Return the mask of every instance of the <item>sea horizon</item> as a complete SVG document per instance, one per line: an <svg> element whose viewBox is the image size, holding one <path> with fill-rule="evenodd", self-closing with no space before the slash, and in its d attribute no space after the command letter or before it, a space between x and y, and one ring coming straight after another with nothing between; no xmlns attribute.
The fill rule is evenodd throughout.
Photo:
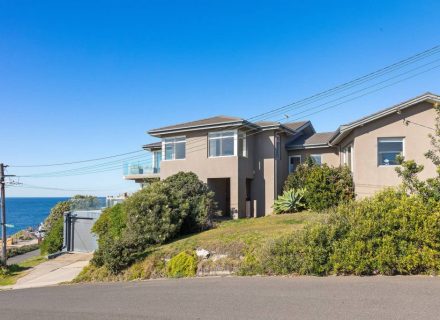
<svg viewBox="0 0 440 320"><path fill-rule="evenodd" d="M72 198L71 196L60 197L6 197L6 223L14 227L7 227L7 236L10 236L22 230L28 229L29 227L34 228L38 227L40 223L44 222L44 221L49 214L51 209L59 202L68 200ZM102 201L103 207L105 204L105 197L96 197Z"/></svg>

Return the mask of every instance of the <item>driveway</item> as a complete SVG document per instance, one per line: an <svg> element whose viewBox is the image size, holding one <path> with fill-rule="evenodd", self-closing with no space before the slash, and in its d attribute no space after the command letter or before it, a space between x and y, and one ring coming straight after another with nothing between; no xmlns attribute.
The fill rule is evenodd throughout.
<svg viewBox="0 0 440 320"><path fill-rule="evenodd" d="M37 287L49 286L73 280L88 263L92 256L90 253L67 253L50 260L49 260L38 265L31 269L31 271L24 276L18 279L15 285L8 287L10 289L19 289Z"/></svg>
<svg viewBox="0 0 440 320"><path fill-rule="evenodd" d="M226 278L207 278L172 280L153 280L141 282L71 285L0 292L1 320L15 319L116 319L251 319L256 320L283 319L296 320L327 319L331 320L396 319L439 319L440 311L440 278L424 277L336 277L320 278L308 277L288 278L256 277L250 278L230 277Z"/></svg>

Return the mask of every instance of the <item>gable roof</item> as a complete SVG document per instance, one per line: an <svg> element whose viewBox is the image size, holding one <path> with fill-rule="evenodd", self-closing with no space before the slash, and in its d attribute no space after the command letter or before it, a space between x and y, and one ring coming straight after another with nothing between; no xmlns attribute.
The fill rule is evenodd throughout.
<svg viewBox="0 0 440 320"><path fill-rule="evenodd" d="M308 136L302 135L287 144L286 147L288 149L305 149L309 148L328 147L330 139L335 135L335 132L324 132L320 133L315 133L310 136Z"/></svg>
<svg viewBox="0 0 440 320"><path fill-rule="evenodd" d="M338 143L354 129L358 127L368 123L405 109L413 106L419 103L427 101L433 103L440 103L440 96L429 92L423 94L409 100L400 103L388 108L381 110L370 115L364 117L352 122L340 126L337 131L335 135L331 140L330 143L334 145Z"/></svg>

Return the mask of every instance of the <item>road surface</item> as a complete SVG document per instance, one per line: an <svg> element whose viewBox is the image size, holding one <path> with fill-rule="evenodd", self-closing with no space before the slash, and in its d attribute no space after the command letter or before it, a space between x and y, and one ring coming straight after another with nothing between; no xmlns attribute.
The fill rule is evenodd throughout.
<svg viewBox="0 0 440 320"><path fill-rule="evenodd" d="M336 319L412 319L440 319L440 277L338 277L318 278L310 277L288 278L248 278L230 277L228 278L212 278L169 280L154 280L141 282L74 285L29 289L4 291L0 292L0 320L37 319L160 319L290 319Z"/></svg>
<svg viewBox="0 0 440 320"><path fill-rule="evenodd" d="M40 249L39 249L32 251L22 254L10 258L9 257L7 261L8 265L17 264L18 264L24 261L33 257L36 257L40 255Z"/></svg>

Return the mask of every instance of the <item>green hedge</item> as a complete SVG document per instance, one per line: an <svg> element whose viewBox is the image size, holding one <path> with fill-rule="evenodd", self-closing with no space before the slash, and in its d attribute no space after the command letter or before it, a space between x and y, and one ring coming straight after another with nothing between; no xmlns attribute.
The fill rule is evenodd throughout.
<svg viewBox="0 0 440 320"><path fill-rule="evenodd" d="M348 167L331 167L325 164L320 166L308 163L298 166L297 170L293 173L289 174L284 186L284 191L293 190L297 190L304 189L304 198L309 209L316 211L321 211L336 206L341 203L349 201L355 198L353 179L351 172Z"/></svg>
<svg viewBox="0 0 440 320"><path fill-rule="evenodd" d="M360 201L343 204L333 211L326 222L309 225L302 231L272 242L255 254L254 259L247 259L253 263L243 266L244 273L324 275L333 274L371 275L378 274L388 275L405 274L438 274L440 270L440 204L434 201L427 201L419 195L409 195L398 190L388 189L369 198Z"/></svg>

